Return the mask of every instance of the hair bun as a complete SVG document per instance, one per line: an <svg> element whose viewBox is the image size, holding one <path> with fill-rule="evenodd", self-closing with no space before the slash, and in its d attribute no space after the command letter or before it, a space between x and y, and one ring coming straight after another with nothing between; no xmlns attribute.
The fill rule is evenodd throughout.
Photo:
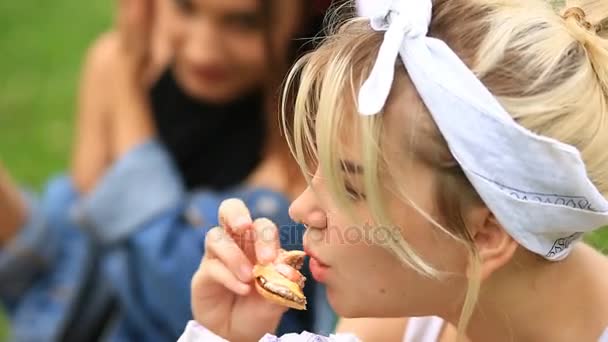
<svg viewBox="0 0 608 342"><path fill-rule="evenodd" d="M581 27L604 38L608 38L608 1L604 0L567 0L565 4L565 10L563 11L562 18L566 21L571 21L568 19L573 19Z"/></svg>
<svg viewBox="0 0 608 342"><path fill-rule="evenodd" d="M595 27L592 24L586 20L586 14L584 10L582 8L578 7L571 7L566 9L562 17L565 20L572 18L582 27L588 30L590 30Z"/></svg>

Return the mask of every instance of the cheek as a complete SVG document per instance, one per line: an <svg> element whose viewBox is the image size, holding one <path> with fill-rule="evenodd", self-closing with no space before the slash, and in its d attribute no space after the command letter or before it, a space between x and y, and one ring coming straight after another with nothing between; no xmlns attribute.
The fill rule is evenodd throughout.
<svg viewBox="0 0 608 342"><path fill-rule="evenodd" d="M332 266L326 285L328 300L339 315L346 317L372 317L399 316L403 310L401 304L406 301L412 273L406 268L388 251L382 247L372 244L361 235L357 234L355 229L344 229L328 228L327 234L323 237L324 241L322 251L326 261Z"/></svg>
<svg viewBox="0 0 608 342"><path fill-rule="evenodd" d="M339 314L349 317L379 317L400 315L402 311L402 303L407 300L408 284L411 277L411 272L400 264L394 256L380 246L363 245L351 245L348 251L335 251L341 254L341 262L336 265L336 279L328 287L328 298Z"/></svg>
<svg viewBox="0 0 608 342"><path fill-rule="evenodd" d="M412 194L412 199L422 211L422 213L395 196L390 198L389 214L395 224L395 230L422 259L439 270L444 271L460 273L467 261L467 255L463 245L450 236L447 232L433 224L430 220L440 221L434 198L430 194L434 193L433 188L429 180L421 179L419 187L409 186L410 189L417 189ZM455 227L442 227L447 230Z"/></svg>
<svg viewBox="0 0 608 342"><path fill-rule="evenodd" d="M168 22L165 27L165 31L164 31L169 39L170 46L172 50L175 50L184 44L182 43L185 35L185 30L184 25L181 20L171 20L169 24Z"/></svg>
<svg viewBox="0 0 608 342"><path fill-rule="evenodd" d="M434 267L437 271L448 272L458 274L464 274L468 260L468 254L464 245L453 238L443 230L435 226L413 209L409 208L402 211L403 215L398 226L399 231L411 249L427 263ZM443 228L449 229L448 226Z"/></svg>
<svg viewBox="0 0 608 342"><path fill-rule="evenodd" d="M467 284L462 277L452 277L440 280L428 278L400 262L393 254L381 247L368 245L353 245L342 249L335 246L335 253L340 256L340 260L336 265L333 278L327 287L328 299L338 314L345 317L389 317L424 316L433 314L459 304Z"/></svg>

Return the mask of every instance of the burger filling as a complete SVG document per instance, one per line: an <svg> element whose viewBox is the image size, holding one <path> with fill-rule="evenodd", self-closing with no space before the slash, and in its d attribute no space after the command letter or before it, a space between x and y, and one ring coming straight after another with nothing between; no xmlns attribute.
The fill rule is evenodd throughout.
<svg viewBox="0 0 608 342"><path fill-rule="evenodd" d="M272 293L299 304L306 304L306 298L301 298L293 293L288 288L266 281L266 279L262 277L258 277L258 281L262 287Z"/></svg>

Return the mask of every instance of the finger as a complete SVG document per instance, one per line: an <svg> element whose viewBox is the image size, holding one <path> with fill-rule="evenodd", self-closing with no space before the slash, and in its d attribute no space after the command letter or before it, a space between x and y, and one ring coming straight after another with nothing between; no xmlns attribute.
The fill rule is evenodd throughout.
<svg viewBox="0 0 608 342"><path fill-rule="evenodd" d="M140 40L149 38L149 32L151 25L154 20L155 10L153 1L149 0L118 0L118 24L119 30L125 37L128 41L129 44L138 44L145 43Z"/></svg>
<svg viewBox="0 0 608 342"><path fill-rule="evenodd" d="M275 260L280 246L278 230L277 226L270 220L265 218L259 218L253 224L255 235L255 250L257 259L263 264L270 263Z"/></svg>
<svg viewBox="0 0 608 342"><path fill-rule="evenodd" d="M225 266L243 282L249 282L252 278L252 271L253 267L245 253L225 230L219 226L209 231L206 237L205 244L205 250L210 256L220 260Z"/></svg>
<svg viewBox="0 0 608 342"><path fill-rule="evenodd" d="M240 235L234 235L232 236L236 243L241 248L248 259L253 263L257 263L255 248L255 232L251 229L247 229Z"/></svg>
<svg viewBox="0 0 608 342"><path fill-rule="evenodd" d="M129 4L130 0L117 0L116 3L118 10L118 14L121 15L125 14Z"/></svg>
<svg viewBox="0 0 608 342"><path fill-rule="evenodd" d="M124 24L126 20L125 21L125 17L127 12L128 5L127 0L117 0L116 3L115 22L115 24L119 32L123 29Z"/></svg>
<svg viewBox="0 0 608 342"><path fill-rule="evenodd" d="M240 281L220 260L217 259L205 260L205 263L201 267L201 268L208 279L214 282L222 285L231 291L237 294L242 295L247 295L250 290L250 286L247 284Z"/></svg>
<svg viewBox="0 0 608 342"><path fill-rule="evenodd" d="M154 5L152 0L130 0L133 4L130 9L131 12L129 14L131 18L133 24L136 24L138 29L143 32L147 32L150 24L154 18Z"/></svg>
<svg viewBox="0 0 608 342"><path fill-rule="evenodd" d="M251 216L249 211L245 204L239 199L233 199L223 200L218 210L218 214L220 225L230 232L230 233L241 234L251 226L252 222Z"/></svg>

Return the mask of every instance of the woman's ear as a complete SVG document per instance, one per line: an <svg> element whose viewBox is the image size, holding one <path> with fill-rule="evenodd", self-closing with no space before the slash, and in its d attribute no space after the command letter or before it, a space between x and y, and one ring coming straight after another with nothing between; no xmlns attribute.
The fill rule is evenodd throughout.
<svg viewBox="0 0 608 342"><path fill-rule="evenodd" d="M468 227L481 263L479 275L482 281L487 278L493 273L509 262L513 257L519 245L503 228L494 215L486 206L479 206L472 211L468 221ZM470 273L470 269L466 270Z"/></svg>

